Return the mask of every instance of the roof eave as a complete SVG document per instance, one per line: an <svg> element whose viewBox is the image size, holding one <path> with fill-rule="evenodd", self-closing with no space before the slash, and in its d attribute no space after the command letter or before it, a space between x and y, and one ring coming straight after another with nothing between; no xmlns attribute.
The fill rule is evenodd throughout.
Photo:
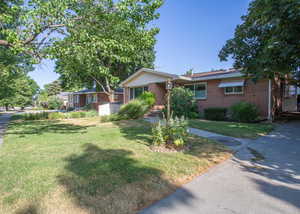
<svg viewBox="0 0 300 214"><path fill-rule="evenodd" d="M223 74L209 75L211 76L197 77L191 78L193 82L194 81L206 80L221 79L231 78L238 77L245 77L243 76L245 75L240 72L233 72L231 73Z"/></svg>

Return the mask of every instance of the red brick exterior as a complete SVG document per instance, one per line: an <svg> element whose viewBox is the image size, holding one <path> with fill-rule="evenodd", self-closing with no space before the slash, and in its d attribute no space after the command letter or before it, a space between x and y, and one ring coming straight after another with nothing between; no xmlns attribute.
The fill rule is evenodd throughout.
<svg viewBox="0 0 300 214"><path fill-rule="evenodd" d="M97 101L99 101L95 103L91 103L93 109L98 110L99 105L102 104L110 102L109 96L106 93L100 92L98 93L97 94ZM77 108L81 108L85 106L86 104L87 94L80 94L79 97L79 103L78 103L74 103L74 107ZM114 95L114 100L111 102L118 102L123 103L123 93L117 93L115 94ZM75 102L75 98L73 98L74 102ZM75 94L74 96L76 96Z"/></svg>
<svg viewBox="0 0 300 214"><path fill-rule="evenodd" d="M237 102L244 101L255 104L260 110L260 115L265 118L268 116L268 80L262 80L256 83L250 80L245 81L244 93L242 94L229 95L225 95L223 88L219 88L218 86L222 80L211 80L207 82L207 99L197 101L200 113L206 108L213 107L229 107Z"/></svg>
<svg viewBox="0 0 300 214"><path fill-rule="evenodd" d="M220 79L218 80L213 80L201 81L207 83L207 98L203 100L197 100L199 111L202 112L205 108L214 107L225 107L227 108L236 103L242 101L244 101L255 104L259 108L261 117L267 118L268 114L268 80L263 80L259 81L255 84L252 80L246 80L243 94L225 95L224 88L220 88L218 87L222 80ZM148 85L148 90L152 92L156 95L156 107L160 107L164 105L166 101L166 91L164 83L153 83ZM124 101L125 103L129 102L129 88L125 88L124 93L125 98ZM192 83L197 83L196 81Z"/></svg>
<svg viewBox="0 0 300 214"><path fill-rule="evenodd" d="M151 83L150 85L149 83L148 90L153 93L154 93L156 97L156 101L155 105L157 106L161 106L165 105L166 101L166 95L167 91L166 88L165 83Z"/></svg>

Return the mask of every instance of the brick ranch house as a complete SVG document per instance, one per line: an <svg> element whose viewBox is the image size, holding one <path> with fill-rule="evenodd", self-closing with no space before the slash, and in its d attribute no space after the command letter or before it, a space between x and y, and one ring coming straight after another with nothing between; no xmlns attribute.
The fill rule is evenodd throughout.
<svg viewBox="0 0 300 214"><path fill-rule="evenodd" d="M208 72L196 73L189 75L178 75L155 71L151 69L142 68L121 83L121 85L124 89L124 103L127 103L138 96L145 91L153 92L156 96L156 103L154 108L159 109L163 108L166 102L166 81L171 80L174 86L184 86L194 91L195 98L197 102L200 113L206 108L213 107L229 107L237 102L244 101L255 104L259 109L261 118L271 119L275 111L274 108L282 103L287 105L283 106L292 111L297 111L297 104L295 100L299 99L299 95L295 94L285 96L284 99L279 98L280 91L282 88L280 81L264 79L255 83L251 80L246 78L239 70L232 69L228 70L221 70Z"/></svg>
<svg viewBox="0 0 300 214"><path fill-rule="evenodd" d="M73 108L78 109L85 107L87 105L91 104L92 108L98 111L99 105L107 103L123 103L124 98L123 97L123 89L120 88L115 90L115 91L111 99L110 99L108 94L104 92L97 92L95 88L91 89L85 89L80 91L74 92L69 94L68 99L68 106Z"/></svg>

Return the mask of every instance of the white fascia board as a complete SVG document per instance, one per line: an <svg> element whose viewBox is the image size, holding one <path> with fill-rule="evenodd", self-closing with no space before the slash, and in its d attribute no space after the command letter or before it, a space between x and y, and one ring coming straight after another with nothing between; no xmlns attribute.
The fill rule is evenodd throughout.
<svg viewBox="0 0 300 214"><path fill-rule="evenodd" d="M224 74L219 74L203 77L198 77L192 78L192 81L210 80L219 79L233 78L236 77L245 77L243 76L245 75L240 72L232 72L234 73Z"/></svg>

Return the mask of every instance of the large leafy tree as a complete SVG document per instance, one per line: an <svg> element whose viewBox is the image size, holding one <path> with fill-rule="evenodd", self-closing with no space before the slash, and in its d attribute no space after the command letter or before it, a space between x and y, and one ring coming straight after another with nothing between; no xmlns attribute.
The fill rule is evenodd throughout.
<svg viewBox="0 0 300 214"><path fill-rule="evenodd" d="M82 1L74 0L53 0L49 1L41 0L2 0L0 4L1 11L0 16L0 47L10 51L14 55L30 57L32 63L43 57L47 57L58 58L58 67L57 72L61 74L63 82L93 85L95 82L100 89L109 92L117 85L120 79L122 79L137 68L144 66L151 67L154 60L154 48L155 39L158 29L149 27L149 23L159 17L156 11L162 4L162 0L86 0Z"/></svg>
<svg viewBox="0 0 300 214"><path fill-rule="evenodd" d="M58 94L63 91L62 87L61 82L60 80L56 80L48 84L44 85L45 92L49 95L47 96L53 96Z"/></svg>
<svg viewBox="0 0 300 214"><path fill-rule="evenodd" d="M78 6L75 11L82 18L77 21L76 26L70 26L66 28L67 34L63 40L56 42L54 46L51 50L53 55L57 60L56 72L61 74L61 78L66 85L78 84L82 86L92 87L95 83L98 89L108 93L112 93L113 89L117 87L118 83L137 69L143 67L153 67L153 64L155 56L154 52L155 36L158 32L158 29L149 27L150 22L158 17L156 10L162 5L162 0L125 0L121 1L103 0L101 1L89 1Z"/></svg>
<svg viewBox="0 0 300 214"><path fill-rule="evenodd" d="M39 87L36 82L25 74L21 73L19 73L16 75L14 74L10 76L5 76L4 82L0 85L0 106L5 106L7 110L9 106L18 106L22 108L26 106L31 105L33 101L33 97L38 93Z"/></svg>
<svg viewBox="0 0 300 214"><path fill-rule="evenodd" d="M272 78L277 77L282 78L286 76L293 77L299 76L300 66L300 0L253 0L250 4L247 15L242 17L242 24L238 25L235 31L234 38L227 41L225 45L220 52L219 56L221 60L226 60L230 57L233 57L234 61L234 66L238 68L242 68L245 73L255 79L264 78ZM292 78L295 82L299 84L299 79L295 78Z"/></svg>

